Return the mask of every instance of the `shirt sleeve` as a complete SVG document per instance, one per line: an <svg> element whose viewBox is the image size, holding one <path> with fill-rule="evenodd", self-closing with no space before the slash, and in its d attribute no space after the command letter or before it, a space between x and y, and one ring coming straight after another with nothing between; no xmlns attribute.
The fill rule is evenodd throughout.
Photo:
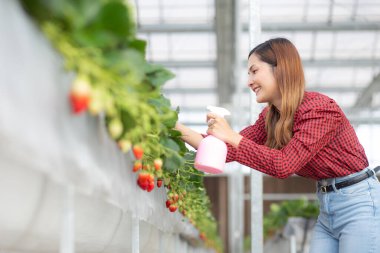
<svg viewBox="0 0 380 253"><path fill-rule="evenodd" d="M266 139L265 120L265 114L267 110L267 108L265 108L259 115L259 117L255 123L256 124L247 127L240 131L239 134L248 139L258 144L263 145L264 144ZM236 153L237 153L237 149L231 145L227 143L228 152L227 155L226 162L230 162L235 161Z"/></svg>
<svg viewBox="0 0 380 253"><path fill-rule="evenodd" d="M272 176L279 178L286 178L300 170L304 166L324 147L335 137L336 130L341 123L343 119L341 112L336 103L331 101L316 108L311 109L303 113L295 123L293 130L293 136L286 146L279 150L270 148L266 146L258 144L249 138L243 137L234 155L235 161L255 169Z"/></svg>

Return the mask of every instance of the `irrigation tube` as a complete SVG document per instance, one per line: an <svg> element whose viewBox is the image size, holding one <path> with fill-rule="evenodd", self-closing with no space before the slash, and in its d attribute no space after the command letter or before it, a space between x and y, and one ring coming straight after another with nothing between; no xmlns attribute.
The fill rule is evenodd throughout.
<svg viewBox="0 0 380 253"><path fill-rule="evenodd" d="M139 236L140 232L139 225L139 218L135 215L133 215L132 220L132 253L139 253L140 251L139 244L140 246L140 240Z"/></svg>
<svg viewBox="0 0 380 253"><path fill-rule="evenodd" d="M251 180L250 184L251 194L251 253L263 253L263 182L262 173L255 170L251 170ZM260 41L261 30L260 11L260 0L249 0L249 8L250 12L249 19L249 36L250 40L249 44L251 49L255 47ZM251 92L250 99L250 121L252 122L257 118L258 112L258 106L254 104L254 96Z"/></svg>
<svg viewBox="0 0 380 253"><path fill-rule="evenodd" d="M62 225L62 231L60 245L60 253L75 253L75 239L74 228L75 224L74 197L74 187L70 185L69 185L65 187L64 205Z"/></svg>

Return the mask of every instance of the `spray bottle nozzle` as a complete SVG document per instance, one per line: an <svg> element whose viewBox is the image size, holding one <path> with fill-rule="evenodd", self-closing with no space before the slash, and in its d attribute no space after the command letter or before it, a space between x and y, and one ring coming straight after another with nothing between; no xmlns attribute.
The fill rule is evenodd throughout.
<svg viewBox="0 0 380 253"><path fill-rule="evenodd" d="M231 114L227 109L220 107L212 106L208 105L210 106L207 106L207 109L211 112L216 114L221 117L223 117Z"/></svg>

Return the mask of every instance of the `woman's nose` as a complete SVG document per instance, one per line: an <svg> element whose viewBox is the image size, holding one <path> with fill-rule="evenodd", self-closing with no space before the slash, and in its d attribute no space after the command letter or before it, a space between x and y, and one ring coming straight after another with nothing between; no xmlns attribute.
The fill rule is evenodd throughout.
<svg viewBox="0 0 380 253"><path fill-rule="evenodd" d="M253 78L252 77L248 77L247 84L248 87L251 87L253 84Z"/></svg>

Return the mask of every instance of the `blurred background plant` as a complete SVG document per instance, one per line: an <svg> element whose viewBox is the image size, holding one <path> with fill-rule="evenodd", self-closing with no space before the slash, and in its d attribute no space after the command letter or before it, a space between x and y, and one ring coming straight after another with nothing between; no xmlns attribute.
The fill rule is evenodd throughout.
<svg viewBox="0 0 380 253"><path fill-rule="evenodd" d="M264 216L264 239L268 240L277 234L281 232L286 225L290 217L299 217L307 219L317 219L319 212L319 206L317 201L310 201L305 198L299 198L301 199L283 201L279 203L272 203L270 207L270 211ZM244 238L244 251L249 252L251 248L251 238L248 236Z"/></svg>

